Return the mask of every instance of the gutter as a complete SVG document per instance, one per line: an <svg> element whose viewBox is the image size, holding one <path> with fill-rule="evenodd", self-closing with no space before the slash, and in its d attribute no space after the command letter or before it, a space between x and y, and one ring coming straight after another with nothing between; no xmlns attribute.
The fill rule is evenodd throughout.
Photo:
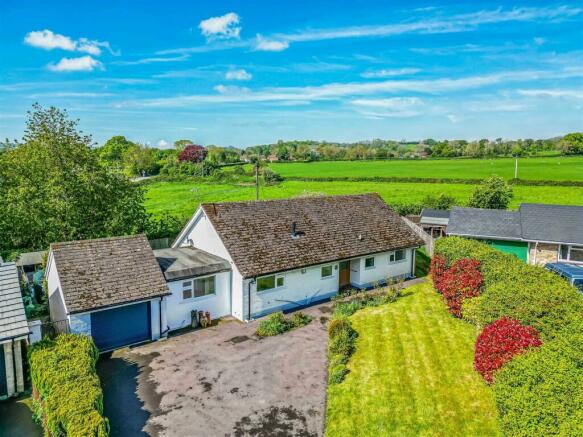
<svg viewBox="0 0 583 437"><path fill-rule="evenodd" d="M251 321L252 318L251 313L251 285L256 283L256 278L253 278L248 284L248 321Z"/></svg>

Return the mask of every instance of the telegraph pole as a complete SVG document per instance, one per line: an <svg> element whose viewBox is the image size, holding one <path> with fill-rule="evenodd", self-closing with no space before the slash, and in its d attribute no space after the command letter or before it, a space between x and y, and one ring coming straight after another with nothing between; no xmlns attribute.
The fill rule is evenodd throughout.
<svg viewBox="0 0 583 437"><path fill-rule="evenodd" d="M255 164L255 178L256 196L256 200L259 200L259 160L257 160Z"/></svg>
<svg viewBox="0 0 583 437"><path fill-rule="evenodd" d="M518 177L518 156L516 156L515 159L515 169L514 178L517 179Z"/></svg>

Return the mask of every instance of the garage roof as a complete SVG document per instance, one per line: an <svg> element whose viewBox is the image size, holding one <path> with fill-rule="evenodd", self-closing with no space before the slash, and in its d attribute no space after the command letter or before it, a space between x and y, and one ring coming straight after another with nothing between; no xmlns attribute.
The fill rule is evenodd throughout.
<svg viewBox="0 0 583 437"><path fill-rule="evenodd" d="M20 287L17 269L15 263L4 263L0 262L0 341L7 339L28 335L30 333L23 303Z"/></svg>
<svg viewBox="0 0 583 437"><path fill-rule="evenodd" d="M191 247L181 247L177 248L171 248L155 250L154 253L167 281L182 279L192 277L207 275L224 271L229 271L231 268L229 261L197 248Z"/></svg>
<svg viewBox="0 0 583 437"><path fill-rule="evenodd" d="M144 235L137 235L58 243L52 244L50 249L57 269L66 307L69 313L76 313L164 296L170 293L153 251Z"/></svg>

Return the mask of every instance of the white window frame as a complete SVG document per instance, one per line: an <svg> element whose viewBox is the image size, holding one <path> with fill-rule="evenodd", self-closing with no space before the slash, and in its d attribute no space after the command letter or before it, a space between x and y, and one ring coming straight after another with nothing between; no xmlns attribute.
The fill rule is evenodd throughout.
<svg viewBox="0 0 583 437"><path fill-rule="evenodd" d="M371 257L365 257L364 260L364 267L366 270L370 270L375 269L376 263L375 257L373 256ZM372 266L366 266L367 259L368 260L369 260L372 259Z"/></svg>
<svg viewBox="0 0 583 437"><path fill-rule="evenodd" d="M274 274L272 275L268 275L260 277L256 280L258 284L259 280L271 277L273 276L274 278L274 287L272 288L265 289L261 290L260 291L257 283L257 291L259 293L267 292L279 289L281 289L285 288L285 275L283 274ZM280 278L283 282L283 284L279 286L277 285Z"/></svg>
<svg viewBox="0 0 583 437"><path fill-rule="evenodd" d="M396 250L389 253L389 255L388 259L390 264L398 263L406 261L407 257L406 249L398 249L400 250ZM396 254L398 251L402 251L403 253L403 258L398 260L396 258Z"/></svg>
<svg viewBox="0 0 583 437"><path fill-rule="evenodd" d="M583 245L572 245L562 244L564 245L559 245L558 252L558 260L561 261L565 261L570 263L583 264L583 261L581 261L571 260L571 252L574 247L574 250L583 252ZM567 258L563 258L562 255L562 248L567 245Z"/></svg>
<svg viewBox="0 0 583 437"><path fill-rule="evenodd" d="M196 277L181 281L182 285L182 301L190 301L194 300L207 298L211 296L216 296L217 292L217 279L216 275L208 275L206 276ZM195 296L194 289L194 282L198 280L208 279L213 277L214 285L214 292L210 294L206 294L201 296ZM185 299L184 295L184 291L188 288L184 285L188 283L190 284L190 297Z"/></svg>
<svg viewBox="0 0 583 437"><path fill-rule="evenodd" d="M326 266L321 266L320 273L321 271L321 279L328 279L334 276L334 266L332 265L324 265ZM329 267L330 269L330 274L325 276L324 277L323 270L324 268L328 268Z"/></svg>

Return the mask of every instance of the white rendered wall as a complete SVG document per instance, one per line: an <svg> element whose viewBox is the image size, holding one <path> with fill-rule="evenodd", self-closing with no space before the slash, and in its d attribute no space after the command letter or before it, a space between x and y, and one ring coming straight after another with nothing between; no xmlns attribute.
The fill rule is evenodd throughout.
<svg viewBox="0 0 583 437"><path fill-rule="evenodd" d="M172 294L165 298L166 306L167 325L170 330L176 330L190 325L191 321L191 311L195 310L200 311L209 311L212 319L225 316L230 314L230 272L221 272L214 275L202 276L200 278L211 276L215 276L215 294L186 300L182 300L182 286L183 280L168 282L167 284Z"/></svg>
<svg viewBox="0 0 583 437"><path fill-rule="evenodd" d="M150 308L151 308L150 312L151 316L150 324L151 328L151 340L155 340L159 339L161 335L160 332L160 298L150 300Z"/></svg>
<svg viewBox="0 0 583 437"><path fill-rule="evenodd" d="M368 256L359 258L355 264L359 271L358 276L351 272L351 283L357 287L368 287L379 281L383 281L389 278L395 278L409 276L411 275L412 257L413 249L405 249L405 259L390 264L389 257L390 252L386 252L373 255L375 259L375 265L371 268L365 268L365 260Z"/></svg>
<svg viewBox="0 0 583 437"><path fill-rule="evenodd" d="M61 321L67 318L66 314L67 312L62 293L60 280L52 252L51 251L48 262L45 275L46 275L48 291L50 316L51 321Z"/></svg>

